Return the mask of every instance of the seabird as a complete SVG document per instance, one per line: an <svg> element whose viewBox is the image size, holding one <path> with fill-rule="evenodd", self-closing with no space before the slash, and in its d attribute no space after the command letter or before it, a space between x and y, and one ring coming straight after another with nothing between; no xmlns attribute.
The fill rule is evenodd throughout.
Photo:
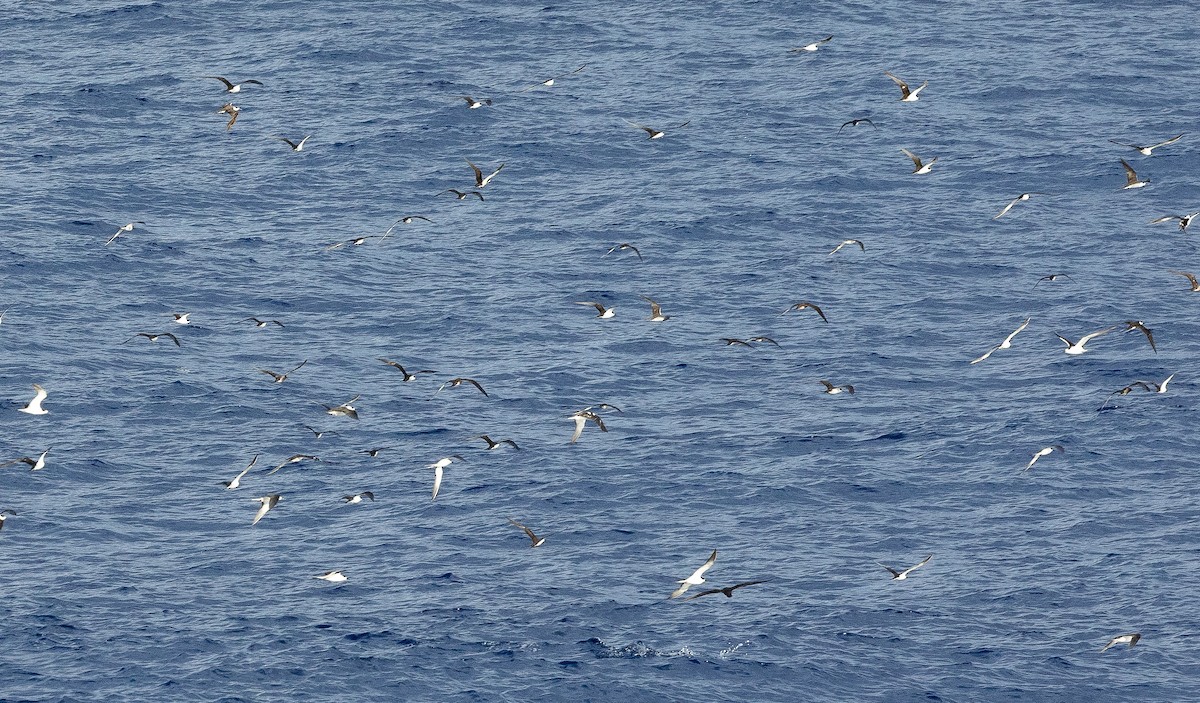
<svg viewBox="0 0 1200 703"><path fill-rule="evenodd" d="M720 341L724 342L726 346L732 346L739 345L749 347L753 347L749 342L734 338L721 338Z"/></svg>
<svg viewBox="0 0 1200 703"><path fill-rule="evenodd" d="M1028 201L1032 195L1040 195L1043 193L1033 192L1029 192L1027 193L1023 193L1012 200L995 216L991 219L998 219L1009 212L1018 202Z"/></svg>
<svg viewBox="0 0 1200 703"><path fill-rule="evenodd" d="M364 450L360 450L364 453L367 454L372 458L377 458L381 452L388 448L382 447L373 448Z"/></svg>
<svg viewBox="0 0 1200 703"><path fill-rule="evenodd" d="M651 315L648 319L651 321L660 322L670 319L670 316L662 314L661 308L659 303L645 296L639 296L651 305Z"/></svg>
<svg viewBox="0 0 1200 703"><path fill-rule="evenodd" d="M1113 396L1124 396L1133 392L1135 388L1141 388L1149 392L1155 392L1148 383L1143 381L1136 381L1118 390L1111 393L1100 406L1099 410L1104 410L1109 402L1111 401Z"/></svg>
<svg viewBox="0 0 1200 703"><path fill-rule="evenodd" d="M673 599L685 593L691 586L700 584L706 582L702 575L713 566L717 557L717 550L714 550L706 562L693 572L690 576L677 582L681 585L676 590L672 592L669 598Z"/></svg>
<svg viewBox="0 0 1200 703"><path fill-rule="evenodd" d="M1127 185L1122 187L1122 189L1134 189L1141 188L1149 184L1149 179L1143 180L1139 180L1135 171L1131 165L1123 159L1120 160L1126 174L1127 181Z"/></svg>
<svg viewBox="0 0 1200 703"><path fill-rule="evenodd" d="M845 126L850 126L855 127L864 122L870 124L874 129L878 127L868 118L854 118L843 123L839 128L839 133L843 130Z"/></svg>
<svg viewBox="0 0 1200 703"><path fill-rule="evenodd" d="M280 327L284 327L283 323L277 320L261 320L255 317L249 317L242 320L243 321L253 321L258 328L263 328L272 323Z"/></svg>
<svg viewBox="0 0 1200 703"><path fill-rule="evenodd" d="M781 347L776 341L769 337L760 335L760 336L751 337L746 341L750 342L765 343L770 343L778 347Z"/></svg>
<svg viewBox="0 0 1200 703"><path fill-rule="evenodd" d="M383 239L390 235L393 229L400 224L411 224L418 219L433 223L433 221L426 217L418 215L409 215L401 218L395 221L385 232L381 239Z"/></svg>
<svg viewBox="0 0 1200 703"><path fill-rule="evenodd" d="M601 417L595 413L585 409L575 413L570 417L575 423L575 429L569 443L575 443L580 436L586 423L589 421L594 422L603 433L608 431Z"/></svg>
<svg viewBox="0 0 1200 703"><path fill-rule="evenodd" d="M17 409L18 411L32 415L41 415L48 414L48 411L42 408L42 403L47 396L46 390L37 384L33 384L33 388L36 390L36 394L25 407Z"/></svg>
<svg viewBox="0 0 1200 703"><path fill-rule="evenodd" d="M1031 318L1026 318L1017 329L1005 338L1000 344L995 346L988 350L985 354L970 362L970 364L975 364L983 361L990 357L991 354L1000 349L1007 349L1011 347L1012 340L1030 324Z"/></svg>
<svg viewBox="0 0 1200 703"><path fill-rule="evenodd" d="M1040 457L1046 456L1056 451L1061 453L1065 453L1064 447L1060 445L1053 445L1041 449L1035 452L1028 464L1023 471L1024 472L1030 470Z"/></svg>
<svg viewBox="0 0 1200 703"><path fill-rule="evenodd" d="M1114 646L1122 644L1127 644L1130 649L1141 639L1140 633L1131 633L1114 637L1099 651L1102 653Z"/></svg>
<svg viewBox="0 0 1200 703"><path fill-rule="evenodd" d="M430 373L436 373L436 371L427 369L423 370L419 370L412 373L407 372L403 366L399 363L385 358L379 358L380 361L399 370L402 374L402 382L410 382L417 379L419 374Z"/></svg>
<svg viewBox="0 0 1200 703"><path fill-rule="evenodd" d="M705 596L720 593L724 594L728 598L732 598L734 590L744 587L765 583L765 580L757 580L753 581L745 582L722 588L706 590L684 599L686 601L694 600Z"/></svg>
<svg viewBox="0 0 1200 703"><path fill-rule="evenodd" d="M531 548L535 548L542 545L546 541L545 538L537 536L530 528L510 518L507 520L513 525L521 529L528 536L531 541Z"/></svg>
<svg viewBox="0 0 1200 703"><path fill-rule="evenodd" d="M791 305L789 308L785 310L782 314L786 314L793 310L813 309L820 316L822 320L828 323L828 319L820 308L816 304L809 301L801 301Z"/></svg>
<svg viewBox="0 0 1200 703"><path fill-rule="evenodd" d="M250 79L244 80L238 83L234 83L221 76L205 76L205 78L220 80L225 86L225 92L234 94L240 92L243 85L252 84L261 86L264 84L258 80Z"/></svg>
<svg viewBox="0 0 1200 703"><path fill-rule="evenodd" d="M478 382L474 379L458 377L450 380L441 385L436 393L447 387L454 388L459 386L464 383L469 383L475 386L483 395L488 396L488 394Z"/></svg>
<svg viewBox="0 0 1200 703"><path fill-rule="evenodd" d="M465 159L472 169L475 177L475 187L482 189L504 168L505 164L503 163L487 176L484 176L480 168L473 164L469 159Z"/></svg>
<svg viewBox="0 0 1200 703"><path fill-rule="evenodd" d="M315 435L315 439L319 440L326 434L338 434L338 432L331 430L318 431L310 426L306 425L303 426Z"/></svg>
<svg viewBox="0 0 1200 703"><path fill-rule="evenodd" d="M875 562L892 574L892 580L905 580L911 572L929 562L932 557L932 553L918 563L902 571L898 571L881 563Z"/></svg>
<svg viewBox="0 0 1200 703"><path fill-rule="evenodd" d="M1113 326L1089 334L1082 337L1076 342L1072 342L1066 338L1056 333L1056 336L1068 347L1064 350L1066 354L1074 355L1084 354L1087 350L1084 346L1092 339L1115 330L1120 326Z"/></svg>
<svg viewBox="0 0 1200 703"><path fill-rule="evenodd" d="M322 405L325 407L327 414L335 416L339 415L351 418L357 420L359 419L357 411L352 404L359 399L362 395L357 395L345 403L335 406Z"/></svg>
<svg viewBox="0 0 1200 703"><path fill-rule="evenodd" d="M492 440L487 434L477 436L477 438L483 439L487 444L487 450L492 450L497 449L506 444L518 450L521 448L511 439Z"/></svg>
<svg viewBox="0 0 1200 703"><path fill-rule="evenodd" d="M336 242L324 248L325 252L343 247L347 245L360 246L367 240L374 237L369 235L365 235L347 240Z"/></svg>
<svg viewBox="0 0 1200 703"><path fill-rule="evenodd" d="M242 109L231 103L226 103L217 112L217 114L227 114L231 116L227 124L227 131L231 130L232 126L236 123Z"/></svg>
<svg viewBox="0 0 1200 703"><path fill-rule="evenodd" d="M609 410L613 410L619 413L623 412L621 409L614 405L606 403L601 403L594 406L589 406L583 409L585 411L590 411L594 408L605 411Z"/></svg>
<svg viewBox="0 0 1200 703"><path fill-rule="evenodd" d="M906 102L914 102L919 100L918 95L928 84L928 79L915 90L910 90L909 85L905 82L889 72L885 71L885 75L895 82L900 88L902 92L902 96L901 101Z"/></svg>
<svg viewBox="0 0 1200 703"><path fill-rule="evenodd" d="M1200 282L1194 274L1187 272L1171 270L1170 273L1182 276L1188 279L1191 287L1190 290L1193 292L1200 292Z"/></svg>
<svg viewBox="0 0 1200 703"><path fill-rule="evenodd" d="M174 334L167 332L155 334L147 333L138 333L123 342L123 344L138 338L139 337L145 337L152 342L156 342L161 337L166 337L171 339L178 347L181 346L178 338Z"/></svg>
<svg viewBox="0 0 1200 703"><path fill-rule="evenodd" d="M666 132L661 130L657 130L628 120L624 120L629 124L648 133L650 139L659 139L665 136ZM690 119L674 128L676 129L681 128L690 124Z"/></svg>
<svg viewBox="0 0 1200 703"><path fill-rule="evenodd" d="M28 457L24 457L0 463L0 467L4 467L21 463L31 466L30 471L37 471L45 468L45 459L46 455L50 449L48 448L35 458Z"/></svg>
<svg viewBox="0 0 1200 703"><path fill-rule="evenodd" d="M469 109L477 109L484 106L491 106L493 101L489 98L481 101L476 100L470 96L461 96L467 103Z"/></svg>
<svg viewBox="0 0 1200 703"><path fill-rule="evenodd" d="M278 504L282 496L279 494L271 494L255 499L262 504L256 513L251 526L256 524L273 508Z"/></svg>
<svg viewBox="0 0 1200 703"><path fill-rule="evenodd" d="M1119 142L1113 140L1109 140L1110 142L1135 149L1145 156L1151 156L1154 149L1164 146L1172 144L1180 140L1183 135L1182 133L1174 137L1163 142L1149 146L1141 146Z"/></svg>
<svg viewBox="0 0 1200 703"><path fill-rule="evenodd" d="M1141 321L1128 320L1123 323L1126 325L1126 332L1137 330L1142 332L1146 337L1153 351L1157 353L1156 347L1153 337L1153 330L1146 327L1144 325Z"/></svg>
<svg viewBox="0 0 1200 703"><path fill-rule="evenodd" d="M853 385L836 386L827 380L820 380L819 383L825 386L826 390L822 392L829 394L840 394L844 392L850 394L855 394L855 389Z"/></svg>
<svg viewBox="0 0 1200 703"><path fill-rule="evenodd" d="M359 493L351 495L344 495L342 498L343 502L350 504L357 504L362 503L364 498L374 502L375 498L373 492L369 491L364 491Z"/></svg>
<svg viewBox="0 0 1200 703"><path fill-rule="evenodd" d="M136 224L146 224L141 221L134 221L126 224L118 228L118 230L106 241L105 246L109 245L124 233L133 231Z"/></svg>
<svg viewBox="0 0 1200 703"><path fill-rule="evenodd" d="M4 317L11 308L11 305L10 307L5 309L2 311L0 311L0 323L2 323Z"/></svg>
<svg viewBox="0 0 1200 703"><path fill-rule="evenodd" d="M285 373L281 374L265 369L259 369L259 371L272 377L275 383L282 383L294 372L304 366L307 362L307 360L303 361L297 366Z"/></svg>
<svg viewBox="0 0 1200 703"><path fill-rule="evenodd" d="M0 529L2 529L4 525L8 515L16 516L18 514L16 512L10 509L4 509L0 511Z"/></svg>
<svg viewBox="0 0 1200 703"><path fill-rule="evenodd" d="M477 196L483 202L484 198L480 192L476 191L470 191L464 192L452 188L441 192L444 193L451 193L455 194L458 200L463 200L472 195Z"/></svg>
<svg viewBox="0 0 1200 703"><path fill-rule="evenodd" d="M304 454L296 454L291 456L272 469L265 475L271 475L277 472L288 464L297 463L307 460L321 462L320 458L316 456Z"/></svg>
<svg viewBox="0 0 1200 703"><path fill-rule="evenodd" d="M594 306L598 313L596 317L608 319L614 317L615 313L615 306L611 307L606 307L599 302L589 301L580 301L575 304L590 306Z"/></svg>
<svg viewBox="0 0 1200 703"><path fill-rule="evenodd" d="M823 45L829 42L833 39L833 35L830 35L824 38L799 48L790 49L788 53L809 52L815 52Z"/></svg>
<svg viewBox="0 0 1200 703"><path fill-rule="evenodd" d="M901 148L901 151L911 159L914 164L913 174L927 174L931 172L932 165L939 159L935 157L931 160L927 162L923 162L919 157L906 149Z"/></svg>
<svg viewBox="0 0 1200 703"><path fill-rule="evenodd" d="M1196 218L1200 214L1200 210L1183 216L1178 216L1172 215L1160 217L1151 221L1150 224L1155 224L1173 220L1178 221L1179 232L1185 231L1195 217Z"/></svg>
<svg viewBox="0 0 1200 703"><path fill-rule="evenodd" d="M260 455L256 454L244 469L230 481L221 481L222 485L226 486L226 490L233 490L240 487L241 480L251 469L257 462Z"/></svg>
<svg viewBox="0 0 1200 703"><path fill-rule="evenodd" d="M348 579L342 571L335 570L333 571L329 571L321 575L312 577L314 578L327 581L333 583L341 583L347 581Z"/></svg>
<svg viewBox="0 0 1200 703"><path fill-rule="evenodd" d="M444 469L456 460L465 461L463 457L459 455L450 455L452 456L442 458L426 467L434 469L435 473L435 477L432 492L432 500L435 500L438 494L442 480Z"/></svg>
<svg viewBox="0 0 1200 703"><path fill-rule="evenodd" d="M174 322L181 325L186 325L190 324L190 313L173 313Z"/></svg>
<svg viewBox="0 0 1200 703"><path fill-rule="evenodd" d="M629 243L620 243L608 249L605 255L611 254L617 251L632 250L638 257L639 261L643 261L642 255L641 255L639 250L633 245Z"/></svg>
<svg viewBox="0 0 1200 703"><path fill-rule="evenodd" d="M861 251L865 253L865 247L863 243L856 239L847 239L849 240L844 240L836 246L833 250L829 252L829 256L838 252L839 250L848 245L858 245Z"/></svg>
<svg viewBox="0 0 1200 703"><path fill-rule="evenodd" d="M1045 281L1052 282L1056 281L1061 278L1065 278L1069 280L1072 280L1069 275L1065 274L1051 274L1042 277L1038 279L1035 283L1034 288L1036 288L1040 282Z"/></svg>
<svg viewBox="0 0 1200 703"><path fill-rule="evenodd" d="M587 65L585 64L571 71L557 75L521 90L520 93L526 92L543 86L548 87L553 86L556 80L579 72L585 69Z"/></svg>
<svg viewBox="0 0 1200 703"><path fill-rule="evenodd" d="M298 152L302 151L305 143L307 142L311 135L306 135L298 142L294 142L289 139L281 137L277 137L275 138L288 144L293 152Z"/></svg>

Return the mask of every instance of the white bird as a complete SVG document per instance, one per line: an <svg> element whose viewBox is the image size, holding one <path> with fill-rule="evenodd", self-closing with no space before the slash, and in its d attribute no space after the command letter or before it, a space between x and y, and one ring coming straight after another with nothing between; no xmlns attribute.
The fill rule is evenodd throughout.
<svg viewBox="0 0 1200 703"><path fill-rule="evenodd" d="M571 71L557 75L521 90L520 93L527 92L542 86L549 87L554 85L556 80L579 72L586 68L586 64Z"/></svg>
<svg viewBox="0 0 1200 703"><path fill-rule="evenodd" d="M1141 639L1140 633L1131 633L1114 637L1099 651L1102 653L1114 646L1121 644L1127 644L1130 649Z"/></svg>
<svg viewBox="0 0 1200 703"><path fill-rule="evenodd" d="M985 354L970 362L970 364L977 364L989 358L991 354L1000 349L1007 349L1011 347L1011 343L1014 338L1030 324L1031 318L1026 318L1017 329L1005 338L1000 344L995 346L988 350Z"/></svg>
<svg viewBox="0 0 1200 703"><path fill-rule="evenodd" d="M227 490L233 490L239 488L241 480L257 462L260 455L256 454L248 465L237 475L230 481L224 482L221 483L225 485Z"/></svg>
<svg viewBox="0 0 1200 703"><path fill-rule="evenodd" d="M706 562L685 579L678 581L680 586L668 597L672 599L684 594L691 586L701 584L705 582L703 574L713 566L717 557L717 550L714 550Z"/></svg>
<svg viewBox="0 0 1200 703"><path fill-rule="evenodd" d="M118 228L118 230L106 241L105 246L109 245L124 233L133 231L136 224L145 224L141 221L134 221L126 224Z"/></svg>
<svg viewBox="0 0 1200 703"><path fill-rule="evenodd" d="M335 571L330 571L318 576L314 576L313 578L327 581L333 583L341 583L347 581L348 579L342 571L334 570Z"/></svg>
<svg viewBox="0 0 1200 703"><path fill-rule="evenodd" d="M173 313L174 320L177 324L184 325L190 324L190 313Z"/></svg>
<svg viewBox="0 0 1200 703"><path fill-rule="evenodd" d="M1165 394L1169 383L1177 373L1173 373L1161 382L1161 384L1155 383L1151 381L1139 381L1134 383L1143 383L1147 385L1148 389L1152 387L1154 391L1161 394Z"/></svg>
<svg viewBox="0 0 1200 703"><path fill-rule="evenodd" d="M599 302L589 301L580 301L575 304L595 307L598 312L597 317L607 319L614 317L615 313L615 306L611 307L606 307Z"/></svg>
<svg viewBox="0 0 1200 703"><path fill-rule="evenodd" d="M432 500L435 500L439 492L443 476L444 469L456 460L465 461L463 457L459 455L450 455L452 456L442 458L426 467L434 469L435 473L435 477L432 492Z"/></svg>
<svg viewBox="0 0 1200 703"><path fill-rule="evenodd" d="M902 96L901 101L906 102L914 102L918 100L918 95L924 88L928 86L928 79L915 90L910 90L907 83L890 73L885 71L885 75L895 82L900 88L902 92Z"/></svg>
<svg viewBox="0 0 1200 703"><path fill-rule="evenodd" d="M469 109L477 109L486 106L492 106L492 101L490 98L481 100L476 100L470 96L459 96L466 101Z"/></svg>
<svg viewBox="0 0 1200 703"><path fill-rule="evenodd" d="M1179 231L1185 231L1193 220L1200 214L1200 210L1183 216L1170 215L1157 218L1148 223L1155 224L1174 220L1178 222Z"/></svg>
<svg viewBox="0 0 1200 703"><path fill-rule="evenodd" d="M44 388L37 384L33 384L33 388L37 391L34 397L25 407L18 409L21 412L33 415L41 415L48 414L48 411L42 408L42 402L47 398L47 393Z"/></svg>
<svg viewBox="0 0 1200 703"><path fill-rule="evenodd" d="M877 562L876 563L884 568L892 574L892 580L905 580L911 572L929 562L932 558L932 554L926 557L920 562L915 565L901 571L898 571L881 563Z"/></svg>
<svg viewBox="0 0 1200 703"><path fill-rule="evenodd" d="M37 471L45 468L45 458L49 448L35 458L28 457L24 457L0 463L0 467L3 467L23 463L31 466L30 471Z"/></svg>
<svg viewBox="0 0 1200 703"><path fill-rule="evenodd" d="M363 491L363 492L351 495L346 495L341 498L347 504L362 504L364 497L372 502L375 500L374 493L370 491Z"/></svg>
<svg viewBox="0 0 1200 703"><path fill-rule="evenodd" d="M1024 472L1030 470L1040 457L1046 456L1056 451L1061 453L1065 453L1064 447L1060 445L1052 445L1039 450L1035 453L1028 464L1023 471Z"/></svg>
<svg viewBox="0 0 1200 703"><path fill-rule="evenodd" d="M287 143L293 152L302 152L304 145L312 135L306 135L298 142L294 142L289 139L281 137L276 137L276 139Z"/></svg>
<svg viewBox="0 0 1200 703"><path fill-rule="evenodd" d="M901 148L901 151L909 157L913 161L914 167L913 174L927 174L931 172L932 165L939 159L935 157L931 160L927 162L923 162L919 157L906 149Z"/></svg>
<svg viewBox="0 0 1200 703"><path fill-rule="evenodd" d="M1024 201L1028 201L1032 195L1042 193L1033 192L1028 193L1023 193L1011 201L996 215L991 219L998 219L1007 213L1018 203Z"/></svg>
<svg viewBox="0 0 1200 703"><path fill-rule="evenodd" d="M256 524L273 508L275 507L282 497L280 494L271 494L255 499L261 503L261 507L257 511L252 523L252 526Z"/></svg>
<svg viewBox="0 0 1200 703"><path fill-rule="evenodd" d="M1071 355L1078 355L1087 352L1085 346L1090 340L1118 329L1120 326L1118 325L1091 333L1082 337L1076 342L1072 342L1066 338L1056 333L1056 335L1067 347L1065 353Z"/></svg>
<svg viewBox="0 0 1200 703"><path fill-rule="evenodd" d="M575 423L575 429L569 443L575 443L581 435L584 427L588 421L593 421L603 433L608 431L601 417L595 413L585 409L575 413L570 417Z"/></svg>
<svg viewBox="0 0 1200 703"><path fill-rule="evenodd" d="M798 48L789 50L789 53L808 52L813 52L818 51L821 46L829 42L834 38L832 34L825 38Z"/></svg>
<svg viewBox="0 0 1200 703"><path fill-rule="evenodd" d="M1172 144L1180 140L1183 135L1182 133L1163 142L1149 146L1141 146L1118 142L1114 140L1108 140L1116 144L1133 148L1142 154L1147 156L1151 156L1154 149L1164 146Z"/></svg>
<svg viewBox="0 0 1200 703"><path fill-rule="evenodd" d="M832 255L838 252L839 250L848 245L858 245L861 251L865 252L865 247L862 242L856 239L847 239L838 244L833 250L828 253Z"/></svg>

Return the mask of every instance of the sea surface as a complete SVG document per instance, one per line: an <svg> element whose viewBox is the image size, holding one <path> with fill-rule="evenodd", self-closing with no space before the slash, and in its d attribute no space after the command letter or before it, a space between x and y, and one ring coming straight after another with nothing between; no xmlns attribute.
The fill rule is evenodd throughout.
<svg viewBox="0 0 1200 703"><path fill-rule="evenodd" d="M1193 2L558 2L32 2L4 2L0 18L0 461L49 453L40 472L20 463L0 469L0 575L0 701L1200 701L1200 422L1200 297L1175 270L1200 272L1199 230L1149 220L1200 211L1200 6ZM605 433L590 422L574 445L572 413L604 402ZM716 549L717 562L682 599L667 596ZM496 178L460 201L446 189L472 190L468 159ZM46 416L20 414L37 382L47 390ZM1075 357L1059 342L1116 325ZM433 461L458 454L432 501ZM926 88L908 104L884 71ZM1175 374L1167 392L1113 392ZM1122 157L1151 185L1125 191ZM379 358L434 372L409 382ZM227 96L214 76L262 81ZM1149 157L1110 141L1150 145L1183 133ZM1141 642L1099 653L1109 638L1136 631ZM970 363L1030 318L1010 347ZM1158 346L1122 328L1125 320L1143 320ZM918 176L901 148L938 162ZM258 496L283 496L256 526ZM230 130L218 109L231 99L242 111ZM933 558L900 582L879 565L902 568ZM353 398L358 420L324 413ZM761 580L727 597L702 590ZM484 450L483 433L521 446ZM341 498L367 489L376 500L348 506ZM222 487L258 455L237 491ZM260 369L282 372L308 362L278 385ZM547 539L537 549L509 518ZM334 569L349 577L340 585L313 578ZM299 153L278 139L312 135ZM857 392L825 395L821 379ZM1036 450L1063 446L1024 471ZM670 319L652 323L645 296ZM817 52L790 51L833 34ZM603 320L584 301L617 308ZM266 473L296 453L311 459ZM1021 192L1037 193L993 220ZM778 342L726 345L762 334Z"/></svg>

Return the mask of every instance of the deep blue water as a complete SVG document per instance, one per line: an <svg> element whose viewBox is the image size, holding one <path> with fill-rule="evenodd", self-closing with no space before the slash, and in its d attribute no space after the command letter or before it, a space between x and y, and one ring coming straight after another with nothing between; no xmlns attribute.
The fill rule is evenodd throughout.
<svg viewBox="0 0 1200 703"><path fill-rule="evenodd" d="M883 3L806 4L354 3L333 10L306 3L10 3L0 17L2 96L0 311L0 460L48 452L46 469L3 468L0 507L14 510L1 531L2 701L377 700L381 701L1200 700L1197 594L1198 295L1171 269L1200 270L1194 231L1148 220L1200 210L1200 72L1194 49L1200 9L1190 3ZM665 597L716 548L706 588L764 578L768 583L681 603ZM1102 335L1084 356L1066 356L1055 332L1072 339L1131 318L1154 329L1157 354L1138 333ZM467 159L499 173L478 202L439 192L472 185ZM569 445L572 412L604 401L615 410ZM1132 382L1176 373L1166 394L1109 395ZM18 414L36 382L49 391L46 416ZM984 363L968 364L1029 317L1031 326ZM432 461L460 453L431 502ZM883 71L929 87L908 104ZM407 383L378 356L436 372ZM1151 143L1185 135L1148 158L1111 142ZM1121 192L1123 157L1152 185ZM913 175L901 148L938 161L929 175ZM901 568L934 555L905 581L892 581L876 561ZM263 81L231 97L211 75ZM322 411L359 394L357 421ZM521 450L483 451L482 433L519 442ZM477 378L490 395L465 387L434 391L453 376ZM236 492L222 488L257 453L261 460ZM243 111L231 131L216 110L230 97ZM1126 631L1143 634L1136 648L1098 649ZM856 386L855 395L823 395L819 379ZM255 497L284 496L257 526ZM800 299L819 303L829 323L807 310L780 314ZM758 335L779 341L747 348L718 341ZM670 320L655 324L641 295L660 301ZM510 516L548 538L533 550ZM297 452L322 458L264 475ZM836 38L813 54L787 51L830 34ZM348 507L339 497L365 489L378 500ZM282 371L308 363L281 385L257 370ZM340 586L311 578L336 568L350 577ZM1013 196L1043 192L993 221ZM275 139L313 135L299 154ZM1065 446L1022 473L1036 449ZM609 320L576 301L617 306ZM653 141L626 120L668 131ZM136 338L170 330L182 344ZM105 247L119 225L146 222ZM173 325L171 312L192 312L192 325ZM462 95L494 101L470 111ZM283 321L259 330L247 316ZM828 255L848 237L865 243Z"/></svg>

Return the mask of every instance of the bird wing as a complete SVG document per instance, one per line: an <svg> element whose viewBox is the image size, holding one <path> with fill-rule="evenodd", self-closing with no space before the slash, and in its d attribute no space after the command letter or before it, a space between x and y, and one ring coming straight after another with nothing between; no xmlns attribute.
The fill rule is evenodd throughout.
<svg viewBox="0 0 1200 703"><path fill-rule="evenodd" d="M432 492L432 496L431 500L435 500L440 488L443 476L443 467L436 465L434 466L435 476Z"/></svg>
<svg viewBox="0 0 1200 703"><path fill-rule="evenodd" d="M698 579L708 570L714 566L717 556L717 550L713 550L713 552L703 565L702 565L689 577L688 581L693 581Z"/></svg>
<svg viewBox="0 0 1200 703"><path fill-rule="evenodd" d="M919 157L914 154L906 149L902 148L901 147L901 151L909 157L912 161L917 169L921 169L923 165Z"/></svg>
<svg viewBox="0 0 1200 703"><path fill-rule="evenodd" d="M926 557L918 563L906 569L901 574L906 575L916 569L924 565L930 561L932 557L932 554Z"/></svg>
<svg viewBox="0 0 1200 703"><path fill-rule="evenodd" d="M231 90L234 86L230 81L223 77L217 76L205 76L205 78L214 79L218 80L225 85L227 90Z"/></svg>
<svg viewBox="0 0 1200 703"><path fill-rule="evenodd" d="M467 382L475 386L483 395L488 396L487 392L483 388L480 383L473 379L465 378L461 381Z"/></svg>
<svg viewBox="0 0 1200 703"><path fill-rule="evenodd" d="M879 562L875 562L880 566L884 568L894 576L892 577L898 577L900 574L900 572L890 567Z"/></svg>
<svg viewBox="0 0 1200 703"><path fill-rule="evenodd" d="M1175 220L1183 220L1180 216L1168 215L1150 221L1149 224L1155 224Z"/></svg>
<svg viewBox="0 0 1200 703"><path fill-rule="evenodd" d="M1172 144L1180 140L1183 135L1182 133L1174 137L1165 141L1146 148L1153 150L1160 147Z"/></svg>
<svg viewBox="0 0 1200 703"><path fill-rule="evenodd" d="M1135 171L1129 163L1123 159L1120 160L1126 174L1127 180L1127 184L1133 184L1138 182L1137 176Z"/></svg>
<svg viewBox="0 0 1200 703"><path fill-rule="evenodd" d="M483 183L483 177L481 169L479 168L467 159L465 159L472 169L474 173L476 185L479 186Z"/></svg>
<svg viewBox="0 0 1200 703"><path fill-rule="evenodd" d="M1114 326L1091 333L1081 338L1078 344L1083 347L1086 343L1092 339L1115 330L1120 326Z"/></svg>
<svg viewBox="0 0 1200 703"><path fill-rule="evenodd" d="M1020 200L1020 198L1016 198L1010 202L995 216L991 219L998 219L1010 211Z"/></svg>
<svg viewBox="0 0 1200 703"><path fill-rule="evenodd" d="M895 82L901 89L904 95L907 96L909 93L909 89L908 84L894 75L889 72L885 71L885 75Z"/></svg>
<svg viewBox="0 0 1200 703"><path fill-rule="evenodd" d="M1007 345L1011 344L1012 339L1013 339L1030 324L1031 318L1027 318L1022 324L1003 341L1001 346Z"/></svg>
<svg viewBox="0 0 1200 703"><path fill-rule="evenodd" d="M580 415L576 415L571 418L575 423L575 429L569 443L575 443L580 436L588 419Z"/></svg>
<svg viewBox="0 0 1200 703"><path fill-rule="evenodd" d="M989 358L991 354L1001 347L997 345L989 349L986 353L968 363L973 365L984 361Z"/></svg>
<svg viewBox="0 0 1200 703"><path fill-rule="evenodd" d="M302 367L307 363L307 360L304 360L303 362L294 368L289 371L284 375L289 375L300 369Z"/></svg>

